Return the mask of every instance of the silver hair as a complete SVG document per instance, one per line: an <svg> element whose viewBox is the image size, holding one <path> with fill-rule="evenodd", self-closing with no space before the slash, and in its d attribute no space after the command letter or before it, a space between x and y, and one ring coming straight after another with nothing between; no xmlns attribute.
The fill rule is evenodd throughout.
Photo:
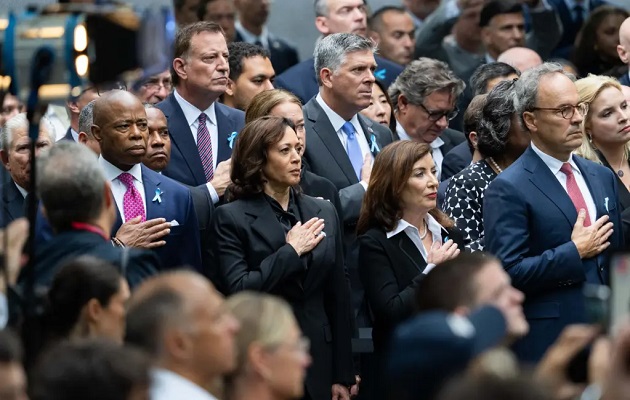
<svg viewBox="0 0 630 400"><path fill-rule="evenodd" d="M510 132L512 125L512 117L515 112L515 101L513 93L515 83L513 79L501 82L488 93L485 104L481 111L481 116L478 124L477 133L478 140L477 145L478 151L485 157L497 157L505 152L509 140Z"/></svg>
<svg viewBox="0 0 630 400"><path fill-rule="evenodd" d="M561 74L566 76L573 81L575 81L575 76L564 71L561 64L553 62L547 62L525 71L516 82L514 87L515 107L523 126L526 127L523 115L524 111L531 111L536 105L538 94L540 81L545 75L554 74Z"/></svg>
<svg viewBox="0 0 630 400"><path fill-rule="evenodd" d="M314 9L316 17L323 16L328 16L328 11L329 13L328 7L327 0L314 0Z"/></svg>
<svg viewBox="0 0 630 400"><path fill-rule="evenodd" d="M376 52L376 47L372 41L358 35L349 33L337 33L326 36L317 42L314 52L314 67L319 87L323 85L320 76L320 71L324 68L330 69L334 73L338 70L345 60L347 54L359 51L367 51Z"/></svg>
<svg viewBox="0 0 630 400"><path fill-rule="evenodd" d="M68 229L73 222L90 222L99 217L106 197L109 193L106 188L106 179L98 163L97 156L86 146L70 141L62 141L40 156L37 168L37 191L46 211L47 218L56 231Z"/></svg>
<svg viewBox="0 0 630 400"><path fill-rule="evenodd" d="M19 113L7 121L0 131L0 149L7 151L10 149L14 134L19 130L25 130L28 136L29 123L25 113ZM47 117L42 117L40 120L40 125L39 127L40 133L45 129L53 144L56 140L56 134L53 125Z"/></svg>
<svg viewBox="0 0 630 400"><path fill-rule="evenodd" d="M434 92L447 89L450 90L455 99L465 90L465 83L455 75L446 63L430 58L423 57L416 60L412 61L396 79L394 83L390 86L388 92L395 107L397 109L398 98L401 94L405 96L411 104L419 105L423 103L425 98Z"/></svg>
<svg viewBox="0 0 630 400"><path fill-rule="evenodd" d="M93 112L94 104L97 100L92 100L80 111L79 118L79 132L85 132L88 136L92 137L91 129L93 122Z"/></svg>

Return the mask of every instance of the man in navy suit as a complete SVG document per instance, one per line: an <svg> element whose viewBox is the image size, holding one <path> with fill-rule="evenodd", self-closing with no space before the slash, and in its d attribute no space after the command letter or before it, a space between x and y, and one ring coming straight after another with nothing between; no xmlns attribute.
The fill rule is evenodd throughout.
<svg viewBox="0 0 630 400"><path fill-rule="evenodd" d="M621 61L629 66L627 71L618 79L622 85L630 86L630 18L627 18L620 27L619 32L619 44L617 47L618 54Z"/></svg>
<svg viewBox="0 0 630 400"><path fill-rule="evenodd" d="M123 222L139 217L144 221L160 217L170 223L170 233L164 237L165 245L154 249L166 269L187 266L201 270L201 255L199 233L197 219L189 190L180 184L145 167L141 162L147 150L148 130L147 116L143 105L134 95L125 91L113 91L98 99L94 104L92 134L100 144L101 154L99 161L106 178L111 184L111 189L117 208L117 220L111 232L116 232Z"/></svg>
<svg viewBox="0 0 630 400"><path fill-rule="evenodd" d="M522 123L531 135L531 145L519 159L497 177L486 190L484 201L484 224L486 235L486 249L500 259L511 278L514 286L526 294L524 311L530 325L530 334L515 344L515 351L521 360L538 361L566 325L586 322L583 288L585 284L607 285L609 281L608 263L611 252L622 244L622 231L616 180L612 172L606 168L571 154L582 142L581 126L584 111L575 85L559 64L546 63L525 72L516 83L514 95L518 101L516 107Z"/></svg>
<svg viewBox="0 0 630 400"><path fill-rule="evenodd" d="M568 59L571 57L574 46L575 39L579 31L591 12L596 8L607 3L600 0L581 1L571 0L547 0L550 6L554 8L562 23L563 31L560 41L552 54L553 57Z"/></svg>
<svg viewBox="0 0 630 400"><path fill-rule="evenodd" d="M258 45L264 48L270 52L270 57L274 70L279 74L298 63L299 62L297 49L292 44L268 31L266 24L269 14L270 2L258 0L235 0L234 3L238 12L238 20L235 25L235 37L234 41L239 42L240 41Z"/></svg>
<svg viewBox="0 0 630 400"><path fill-rule="evenodd" d="M163 174L186 185L197 186L206 184L214 203L218 202L230 181L230 160L233 142L244 124L244 112L226 106L216 101L227 89L229 71L227 42L219 25L213 22L202 21L183 27L177 32L172 70L172 78L175 89L164 101L156 105L166 116L173 146L170 161Z"/></svg>
<svg viewBox="0 0 630 400"><path fill-rule="evenodd" d="M367 37L367 7L364 0L315 0L315 12L316 16L315 23L317 29L324 37L336 33L352 33ZM300 98L304 105L319 92L318 80L314 67L314 59L310 58L294 66L278 76L275 82L275 86L290 91ZM388 86L394 81L403 68L397 64L378 56L374 56L377 66L374 76Z"/></svg>

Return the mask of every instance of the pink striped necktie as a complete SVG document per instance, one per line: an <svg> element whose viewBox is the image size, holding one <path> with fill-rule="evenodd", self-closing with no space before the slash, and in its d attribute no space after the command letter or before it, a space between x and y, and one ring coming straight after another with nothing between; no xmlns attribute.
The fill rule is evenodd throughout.
<svg viewBox="0 0 630 400"><path fill-rule="evenodd" d="M591 225L591 221L587 206L581 191L578 186L570 163L563 163L563 164L560 170L562 172L566 175L566 184L568 193L575 207L578 212L582 209L584 209L586 214L584 224L585 228Z"/></svg>
<svg viewBox="0 0 630 400"><path fill-rule="evenodd" d="M119 175L118 179L125 185L127 189L123 198L123 209L125 221L127 221L141 215L141 222L145 222L146 218L144 203L142 197L134 185L134 177L130 174L125 172Z"/></svg>
<svg viewBox="0 0 630 400"><path fill-rule="evenodd" d="M197 132L197 145L207 183L211 181L214 173L213 168L213 155L212 144L210 134L206 123L207 119L207 115L205 113L201 113L198 119L199 124Z"/></svg>

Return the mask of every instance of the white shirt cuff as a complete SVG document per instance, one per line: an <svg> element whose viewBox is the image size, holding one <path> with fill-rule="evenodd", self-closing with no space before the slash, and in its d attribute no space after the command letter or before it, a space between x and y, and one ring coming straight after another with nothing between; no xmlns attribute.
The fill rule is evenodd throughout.
<svg viewBox="0 0 630 400"><path fill-rule="evenodd" d="M5 293L0 292L0 329L4 329L7 325L9 317L8 301Z"/></svg>
<svg viewBox="0 0 630 400"><path fill-rule="evenodd" d="M217 204L219 201L219 196L215 189L212 185L211 183L207 183L206 186L209 192L213 202L213 204Z"/></svg>
<svg viewBox="0 0 630 400"><path fill-rule="evenodd" d="M445 5L446 10L445 11L445 15L446 19L450 19L457 18L461 15L461 10L458 4L457 0L447 0L446 4Z"/></svg>
<svg viewBox="0 0 630 400"><path fill-rule="evenodd" d="M436 267L436 264L432 263L429 263L425 268L422 273L426 275L427 274L434 268Z"/></svg>

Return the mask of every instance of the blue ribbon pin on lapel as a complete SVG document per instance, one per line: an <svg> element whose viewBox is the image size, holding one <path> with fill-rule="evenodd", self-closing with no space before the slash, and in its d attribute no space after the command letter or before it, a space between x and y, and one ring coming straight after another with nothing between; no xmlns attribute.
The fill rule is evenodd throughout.
<svg viewBox="0 0 630 400"><path fill-rule="evenodd" d="M156 202L161 204L162 201L161 196L163 193L160 188L156 188L155 193L155 195L153 199L152 198L152 202Z"/></svg>
<svg viewBox="0 0 630 400"><path fill-rule="evenodd" d="M233 147L234 141L236 138L238 133L235 131L231 133L227 140L228 140L229 146L231 150Z"/></svg>
<svg viewBox="0 0 630 400"><path fill-rule="evenodd" d="M375 134L371 134L370 140L371 142L370 151L374 154L379 153L380 151L380 147L378 146Z"/></svg>

